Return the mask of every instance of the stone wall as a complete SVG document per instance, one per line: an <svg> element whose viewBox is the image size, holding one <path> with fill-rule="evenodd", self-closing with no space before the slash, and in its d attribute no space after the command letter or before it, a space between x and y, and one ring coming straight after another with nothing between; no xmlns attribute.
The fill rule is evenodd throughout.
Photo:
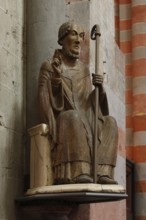
<svg viewBox="0 0 146 220"><path fill-rule="evenodd" d="M4 0L6 1L0 1L0 28L1 26L0 35L0 220L16 220L14 204L14 200L18 195L22 194L22 190L23 184L22 180L23 178L23 150L24 152L23 143L23 133L25 116L24 109L24 93L25 77L23 63L24 58L23 55L23 41L24 19L24 8L25 8L23 0L16 0L10 1Z"/></svg>

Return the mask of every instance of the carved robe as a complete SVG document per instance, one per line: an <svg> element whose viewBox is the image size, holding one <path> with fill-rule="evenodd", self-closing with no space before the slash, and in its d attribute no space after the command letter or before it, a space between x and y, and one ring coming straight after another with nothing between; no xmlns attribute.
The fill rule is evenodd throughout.
<svg viewBox="0 0 146 220"><path fill-rule="evenodd" d="M89 70L86 65L79 61L77 63L74 67L65 66L63 62L62 63L63 71L60 78L55 78L51 64L52 63L48 60L42 64L40 71L38 95L39 105L41 116L41 122L49 124L49 131L52 142L52 164L54 172L54 178L56 182L65 183L72 182L75 178L81 174L86 174L90 176L92 175L93 147L94 123L94 90L92 90L91 80ZM100 104L98 122L99 132L98 137L97 160L97 165L106 165L115 166L117 150L116 151L117 141L117 126L115 121L112 117L108 116L108 108L106 94L102 91L99 102ZM54 56L63 56L62 51L57 51Z"/></svg>

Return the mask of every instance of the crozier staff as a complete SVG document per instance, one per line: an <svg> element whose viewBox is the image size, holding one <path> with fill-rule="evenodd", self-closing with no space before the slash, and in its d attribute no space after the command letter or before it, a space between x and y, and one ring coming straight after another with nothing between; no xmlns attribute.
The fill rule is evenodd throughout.
<svg viewBox="0 0 146 220"><path fill-rule="evenodd" d="M81 45L84 40L85 33L81 26L72 22L67 22L60 26L58 34L58 42L62 48L56 50L52 59L44 62L40 69L38 93L38 99L41 118L41 122L48 124L50 133L49 138L51 142L52 149L51 153L52 157L52 165L54 176L54 184L79 183L93 183L93 170L92 166L93 150L94 123L95 117L95 91L93 90L88 66L80 61L79 57L81 49ZM113 171L116 163L117 147L117 125L115 119L109 115L106 94L103 88L103 77L97 74L95 75L92 80L94 84L98 85L99 91L99 112L97 121L98 123L98 142L97 155L97 183L108 184L116 184L116 182L113 178Z"/></svg>

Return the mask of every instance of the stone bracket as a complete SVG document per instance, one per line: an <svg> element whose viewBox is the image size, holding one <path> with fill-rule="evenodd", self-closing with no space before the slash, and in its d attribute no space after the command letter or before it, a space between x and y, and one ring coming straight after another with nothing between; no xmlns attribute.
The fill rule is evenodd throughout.
<svg viewBox="0 0 146 220"><path fill-rule="evenodd" d="M106 202L117 201L122 200L127 198L127 194L125 193L106 193L88 192L69 192L67 193L62 193L36 194L34 195L21 197L16 199L15 201L17 205L22 206L27 206L40 205L52 203L56 204L58 203L59 205L61 201L62 204L80 204L93 203Z"/></svg>

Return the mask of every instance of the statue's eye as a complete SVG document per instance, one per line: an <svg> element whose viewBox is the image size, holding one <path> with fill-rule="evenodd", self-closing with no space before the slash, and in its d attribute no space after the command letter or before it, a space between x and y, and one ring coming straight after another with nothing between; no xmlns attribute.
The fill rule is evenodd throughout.
<svg viewBox="0 0 146 220"><path fill-rule="evenodd" d="M74 31L70 31L70 33L73 37L74 36L78 34Z"/></svg>
<svg viewBox="0 0 146 220"><path fill-rule="evenodd" d="M84 39L84 33L81 33L79 34L80 38Z"/></svg>

